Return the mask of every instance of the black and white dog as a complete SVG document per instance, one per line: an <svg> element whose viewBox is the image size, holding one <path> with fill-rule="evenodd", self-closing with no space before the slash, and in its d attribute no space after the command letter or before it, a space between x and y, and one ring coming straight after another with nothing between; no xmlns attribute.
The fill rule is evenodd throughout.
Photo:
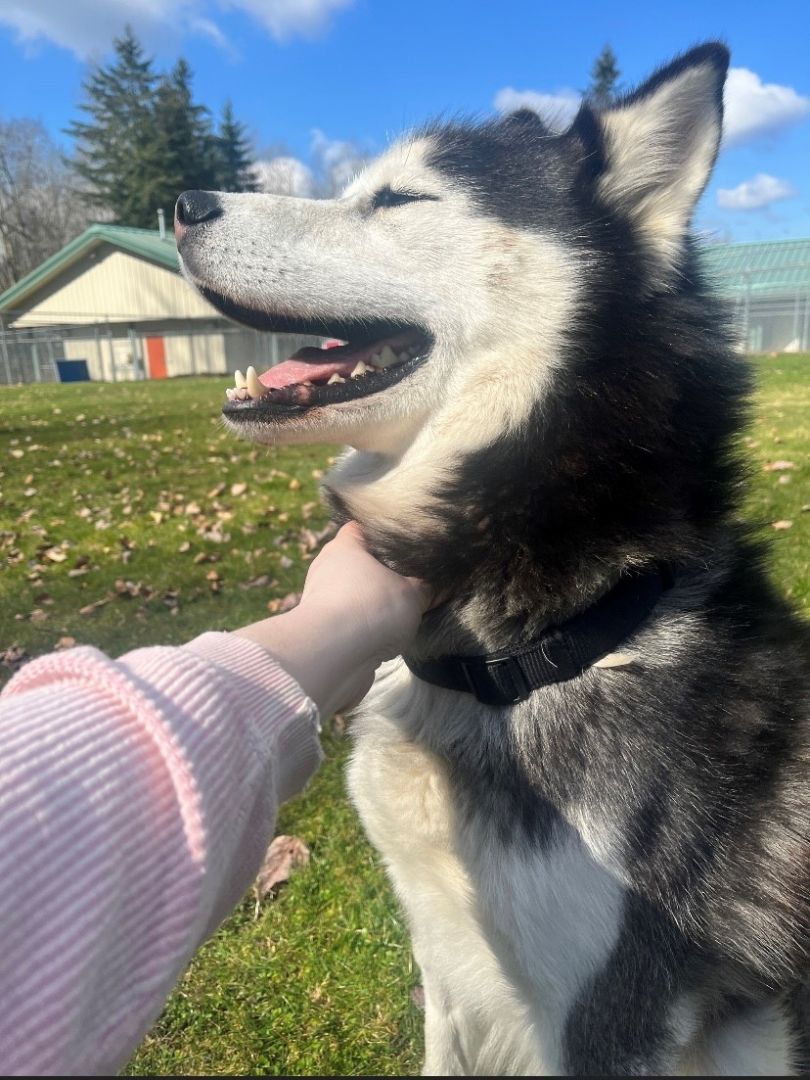
<svg viewBox="0 0 810 1080"><path fill-rule="evenodd" d="M432 125L400 142L369 167L334 201L191 192L177 202L177 235L185 274L221 311L255 328L331 335L347 343L331 350L308 349L262 375L239 376L223 413L235 433L262 443L341 441L353 447L326 480L335 515L359 519L374 551L398 570L425 578L451 598L426 618L413 654L385 665L354 726L350 791L407 910L426 995L427 1074L772 1074L799 1070L810 944L810 722L807 635L762 573L761 553L735 518L742 476L735 439L745 411L749 371L731 349L727 320L700 271L688 226L719 149L727 50L710 42L680 57L604 112L584 105L568 131L557 135L527 111L477 125Z"/></svg>

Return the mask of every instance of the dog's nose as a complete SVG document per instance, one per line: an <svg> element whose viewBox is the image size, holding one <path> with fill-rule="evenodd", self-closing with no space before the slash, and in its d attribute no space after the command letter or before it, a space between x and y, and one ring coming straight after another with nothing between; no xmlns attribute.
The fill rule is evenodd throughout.
<svg viewBox="0 0 810 1080"><path fill-rule="evenodd" d="M191 190L183 192L177 200L175 208L175 231L178 236L185 232L188 228L214 219L222 215L222 206L216 194L212 192Z"/></svg>

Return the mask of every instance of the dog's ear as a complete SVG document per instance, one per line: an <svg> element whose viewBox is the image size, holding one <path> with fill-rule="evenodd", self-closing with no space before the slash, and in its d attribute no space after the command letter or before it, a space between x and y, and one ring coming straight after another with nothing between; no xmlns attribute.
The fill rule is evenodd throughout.
<svg viewBox="0 0 810 1080"><path fill-rule="evenodd" d="M569 132L582 142L596 182L598 195L634 223L648 249L668 267L678 259L695 204L706 186L720 145L723 111L723 90L730 53L721 43L708 43L691 50L657 72L635 92L602 112L584 106Z"/></svg>

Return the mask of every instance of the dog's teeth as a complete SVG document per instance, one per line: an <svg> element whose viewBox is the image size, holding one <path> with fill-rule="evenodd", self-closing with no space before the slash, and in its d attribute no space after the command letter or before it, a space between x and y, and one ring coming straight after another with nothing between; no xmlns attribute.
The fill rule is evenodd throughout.
<svg viewBox="0 0 810 1080"><path fill-rule="evenodd" d="M397 363L399 359L390 346L386 344L377 358L378 367L387 368Z"/></svg>
<svg viewBox="0 0 810 1080"><path fill-rule="evenodd" d="M227 388L225 392L226 396L229 401L234 401L236 394L236 390L232 388Z"/></svg>
<svg viewBox="0 0 810 1080"><path fill-rule="evenodd" d="M337 373L333 373L328 380L327 385L338 384L345 383L346 379Z"/></svg>
<svg viewBox="0 0 810 1080"><path fill-rule="evenodd" d="M411 358L411 354L410 350L403 350L399 355L398 359L400 363L404 363L406 361Z"/></svg>
<svg viewBox="0 0 810 1080"><path fill-rule="evenodd" d="M247 400L250 396L249 392L247 387L243 386L235 390L234 393L237 400Z"/></svg>
<svg viewBox="0 0 810 1080"><path fill-rule="evenodd" d="M377 368L382 367L381 354L377 353L370 357L369 362L373 368Z"/></svg>
<svg viewBox="0 0 810 1080"><path fill-rule="evenodd" d="M350 374L350 378L356 378L366 373L372 369L362 361L360 360Z"/></svg>
<svg viewBox="0 0 810 1080"><path fill-rule="evenodd" d="M234 373L234 383L237 390L244 388L247 384L244 376L241 371L242 370L237 369Z"/></svg>
<svg viewBox="0 0 810 1080"><path fill-rule="evenodd" d="M259 380L254 367L250 366L247 370L246 375L246 385L249 393L252 398L257 399L263 395L263 388Z"/></svg>

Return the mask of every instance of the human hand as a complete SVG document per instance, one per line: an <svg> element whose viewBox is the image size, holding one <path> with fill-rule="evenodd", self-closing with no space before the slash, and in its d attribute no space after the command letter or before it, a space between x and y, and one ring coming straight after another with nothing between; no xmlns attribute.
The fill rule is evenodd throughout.
<svg viewBox="0 0 810 1080"><path fill-rule="evenodd" d="M370 689L376 668L385 660L398 655L410 644L431 601L430 589L417 579L402 577L379 562L365 548L360 527L354 521L342 527L335 538L324 547L309 568L300 604L291 611L234 632L262 644L300 684L325 716L358 703Z"/></svg>

